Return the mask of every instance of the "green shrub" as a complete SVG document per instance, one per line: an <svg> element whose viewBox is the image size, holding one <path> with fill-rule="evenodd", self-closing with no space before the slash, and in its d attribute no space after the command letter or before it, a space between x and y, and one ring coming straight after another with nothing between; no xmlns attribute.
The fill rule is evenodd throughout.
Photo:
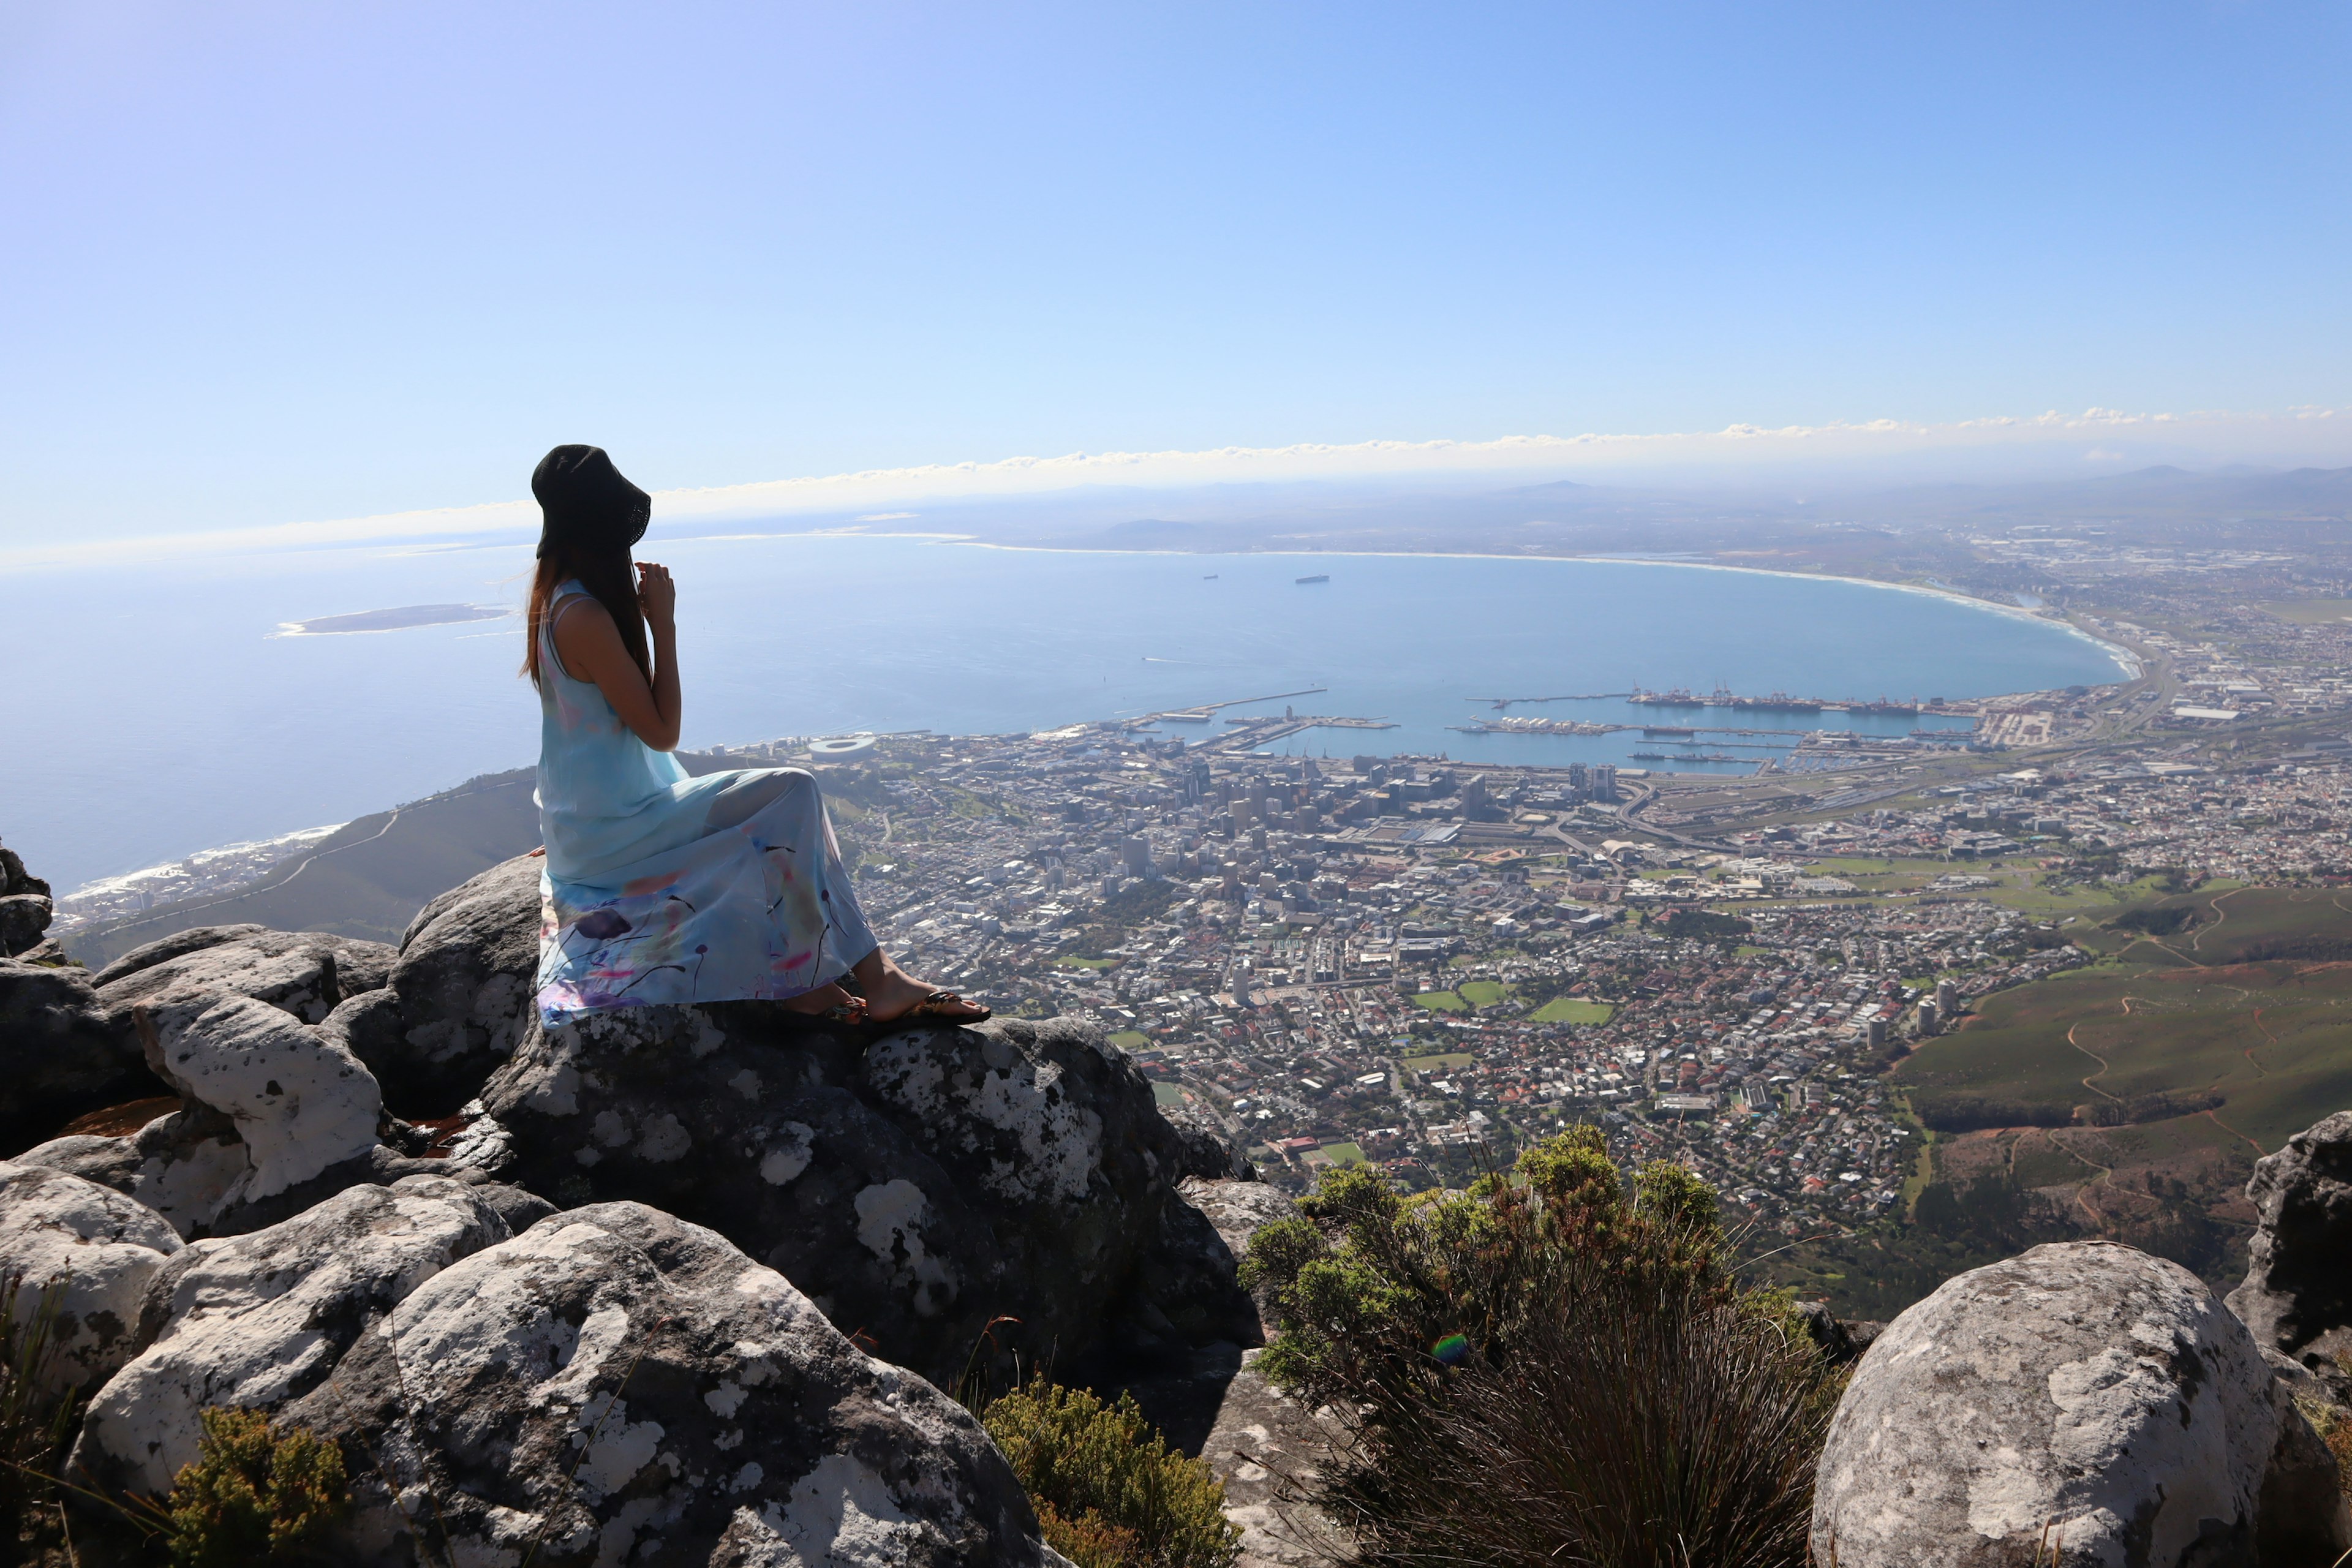
<svg viewBox="0 0 2352 1568"><path fill-rule="evenodd" d="M260 1412L216 1407L203 1411L198 1459L182 1468L164 1505L172 1560L184 1568L233 1568L259 1563L290 1563L316 1560L328 1532L345 1514L350 1501L341 1449L301 1426L278 1428Z"/></svg>
<svg viewBox="0 0 2352 1568"><path fill-rule="evenodd" d="M1841 1382L1804 1334L1785 1293L1739 1289L1710 1189L1684 1168L1654 1162L1626 1184L1596 1129L1578 1128L1531 1148L1479 1194L1402 1198L1372 1171L1341 1172L1300 1203L1302 1217L1266 1227L1253 1243L1244 1279L1268 1292L1277 1331L1259 1367L1312 1406L1329 1406L1349 1428L1348 1459L1323 1484L1318 1500L1354 1530L1365 1563L1591 1564L1612 1568L1801 1568L1814 1465Z"/></svg>
<svg viewBox="0 0 2352 1568"><path fill-rule="evenodd" d="M1127 1394L1109 1406L1087 1392L1061 1388L1038 1378L988 1405L982 1422L1037 1507L1046 1542L1084 1568L1229 1568L1238 1554L1239 1531L1223 1517L1223 1487L1207 1465L1170 1449Z"/></svg>

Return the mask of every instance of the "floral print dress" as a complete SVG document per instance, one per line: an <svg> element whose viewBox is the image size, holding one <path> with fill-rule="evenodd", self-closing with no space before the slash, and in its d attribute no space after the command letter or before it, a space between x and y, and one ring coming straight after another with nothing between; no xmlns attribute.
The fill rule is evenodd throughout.
<svg viewBox="0 0 2352 1568"><path fill-rule="evenodd" d="M621 721L597 687L565 673L551 635L559 613L586 590L567 581L551 599L541 633L542 742L537 792L547 858L542 874L542 940L536 987L541 1021L551 1027L582 1014L651 1005L792 997L837 979L877 946L858 906L815 778L799 769L743 770L689 777L674 756L650 749Z"/></svg>

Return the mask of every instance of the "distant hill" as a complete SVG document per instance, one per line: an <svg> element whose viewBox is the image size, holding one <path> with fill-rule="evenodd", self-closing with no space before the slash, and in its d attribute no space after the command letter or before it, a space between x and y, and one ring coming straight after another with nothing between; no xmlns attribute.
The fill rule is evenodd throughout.
<svg viewBox="0 0 2352 1568"><path fill-rule="evenodd" d="M155 906L139 915L93 925L63 940L68 952L94 970L139 945L197 926L257 923L285 931L317 931L395 942L425 902L490 867L538 847L541 840L533 768L478 776L456 788L355 820L277 865L242 888ZM694 776L745 763L740 757L680 752L679 762Z"/></svg>
<svg viewBox="0 0 2352 1568"><path fill-rule="evenodd" d="M394 942L423 903L492 865L536 847L541 839L531 769L485 775L452 790L355 820L275 867L244 889L160 905L133 917L92 926L67 939L68 951L94 969L145 942L195 926L254 922L282 930L324 931Z"/></svg>
<svg viewBox="0 0 2352 1568"><path fill-rule="evenodd" d="M478 776L456 788L355 820L238 889L159 905L138 915L92 925L64 940L68 952L94 970L131 949L167 935L199 926L257 923L278 930L325 931L383 942L397 942L423 904L485 869L540 846L541 837L532 768ZM744 764L741 758L680 752L678 759L691 775Z"/></svg>

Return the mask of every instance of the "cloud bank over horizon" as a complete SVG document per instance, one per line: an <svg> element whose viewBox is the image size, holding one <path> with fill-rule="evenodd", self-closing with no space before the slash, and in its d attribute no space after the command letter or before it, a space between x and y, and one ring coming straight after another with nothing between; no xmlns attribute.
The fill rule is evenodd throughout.
<svg viewBox="0 0 2352 1568"><path fill-rule="evenodd" d="M1220 487L1334 485L1437 489L1557 481L1695 491L1792 486L1834 489L1938 483L1996 483L2099 478L2160 464L2203 471L2233 465L2269 468L2352 466L2352 410L2302 406L2279 414L2230 412L2135 413L2094 407L2077 415L1998 416L1937 425L1891 419L1774 427L1740 424L1712 432L1514 436L1485 440L1430 439L1012 457L656 491L655 529L788 521L888 531L955 531L951 519L929 519L920 509L1083 494L1153 496ZM526 497L461 507L39 543L0 542L0 563L18 569L96 563L110 559L331 548L370 543L489 541L538 529L537 506Z"/></svg>

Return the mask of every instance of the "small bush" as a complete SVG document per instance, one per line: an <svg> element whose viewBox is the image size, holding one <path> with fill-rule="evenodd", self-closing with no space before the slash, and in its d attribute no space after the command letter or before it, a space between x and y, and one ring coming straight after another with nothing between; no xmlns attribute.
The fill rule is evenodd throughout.
<svg viewBox="0 0 2352 1568"><path fill-rule="evenodd" d="M256 1563L292 1563L316 1560L330 1529L343 1517L350 1500L340 1448L301 1426L275 1427L262 1412L213 1407L203 1411L199 1458L181 1470L164 1507L172 1560L182 1568L236 1568Z"/></svg>
<svg viewBox="0 0 2352 1568"><path fill-rule="evenodd" d="M1108 1406L1087 1392L1061 1388L1038 1378L988 1405L982 1422L1037 1507L1046 1542L1082 1568L1229 1568L1238 1554L1239 1531L1223 1518L1223 1486L1206 1464L1170 1449L1161 1436L1145 1421L1129 1395Z"/></svg>
<svg viewBox="0 0 2352 1568"><path fill-rule="evenodd" d="M1368 1169L1336 1173L1299 1204L1302 1217L1265 1227L1253 1242L1244 1279L1269 1292L1278 1331L1258 1365L1312 1406L1329 1406L1349 1428L1349 1457L1318 1499L1354 1531L1366 1564L1592 1565L1596 1568L1802 1568L1814 1466L1841 1383L1804 1332L1785 1292L1742 1290L1732 1278L1712 1190L1682 1167L1654 1162L1626 1184L1597 1129L1579 1128L1535 1146L1470 1194L1405 1199Z"/></svg>

